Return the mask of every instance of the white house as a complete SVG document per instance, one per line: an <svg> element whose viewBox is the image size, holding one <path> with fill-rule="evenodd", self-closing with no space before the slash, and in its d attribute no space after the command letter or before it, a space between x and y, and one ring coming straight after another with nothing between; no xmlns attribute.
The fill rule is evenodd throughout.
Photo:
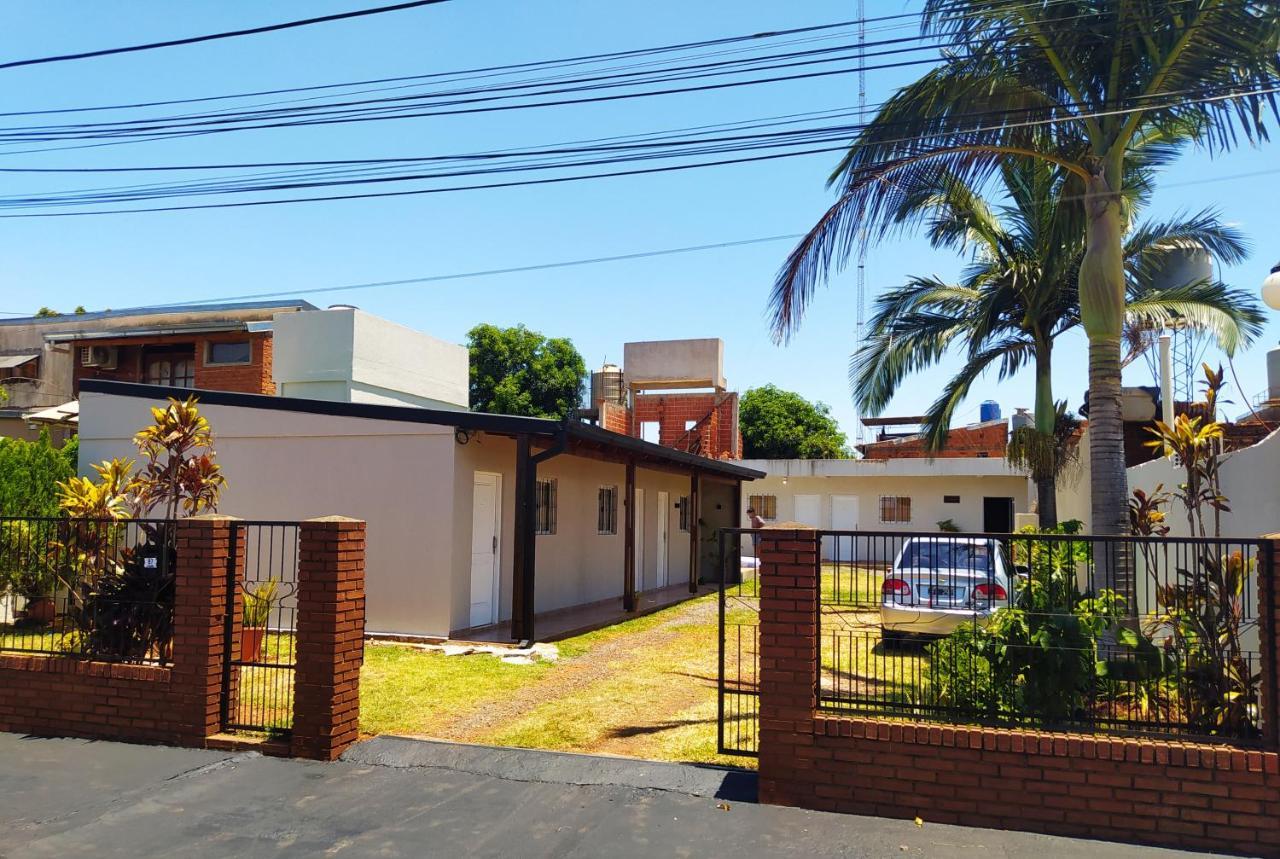
<svg viewBox="0 0 1280 859"><path fill-rule="evenodd" d="M150 421L149 409L173 397L196 396L216 435L217 459L228 482L218 512L250 520L297 520L337 513L367 520L367 630L376 633L438 637L510 621L513 640L535 638L535 615L568 607L620 599L633 610L640 594L678 588L696 592L698 578L716 576L713 530L737 524L741 482L763 476L750 467L682 452L582 423L402 406L167 388L98 380L81 386L80 457L83 471L103 459L137 456L130 437Z"/></svg>

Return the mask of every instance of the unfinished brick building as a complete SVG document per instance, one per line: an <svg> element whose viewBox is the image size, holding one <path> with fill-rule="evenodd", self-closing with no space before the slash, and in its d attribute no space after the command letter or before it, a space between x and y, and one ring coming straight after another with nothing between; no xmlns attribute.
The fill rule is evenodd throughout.
<svg viewBox="0 0 1280 859"><path fill-rule="evenodd" d="M625 343L623 367L607 364L592 375L592 408L589 413L603 428L715 459L741 459L742 446L739 428L739 398L737 392L727 391L723 371L723 341L717 338Z"/></svg>

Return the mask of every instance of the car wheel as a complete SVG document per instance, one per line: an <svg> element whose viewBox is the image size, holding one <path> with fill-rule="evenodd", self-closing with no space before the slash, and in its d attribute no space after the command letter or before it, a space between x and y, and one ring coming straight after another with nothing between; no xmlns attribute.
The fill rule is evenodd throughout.
<svg viewBox="0 0 1280 859"><path fill-rule="evenodd" d="M881 626L881 639L884 645L891 648L903 642L906 638L905 634L898 631L888 629Z"/></svg>

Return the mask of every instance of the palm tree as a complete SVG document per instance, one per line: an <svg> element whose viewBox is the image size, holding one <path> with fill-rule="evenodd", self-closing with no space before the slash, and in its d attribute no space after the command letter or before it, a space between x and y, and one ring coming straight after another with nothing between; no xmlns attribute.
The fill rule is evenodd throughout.
<svg viewBox="0 0 1280 859"><path fill-rule="evenodd" d="M1126 308L1124 179L1134 145L1154 133L1218 150L1265 137L1264 110L1276 111L1280 3L1245 0L925 0L923 33L942 39L947 51L941 64L891 97L854 141L832 176L841 196L795 248L777 276L771 300L775 333L782 340L794 330L815 288L861 239L874 241L901 224L891 220L904 185L919 187L951 174L970 186L981 187L1011 155L1051 162L1071 174L1070 187L1083 198L1085 247L1078 273L1081 321L1089 340L1091 502L1094 531L1122 535L1127 527L1126 484L1121 415L1121 340Z"/></svg>
<svg viewBox="0 0 1280 859"><path fill-rule="evenodd" d="M1077 275L1085 252L1082 203L1066 193L1071 186L1069 173L1045 161L1015 157L1001 164L1000 175L1009 206L997 207L953 175L945 174L937 188L905 188L894 220L924 220L932 245L971 253L972 262L957 285L930 277L916 277L879 298L866 340L850 361L850 378L855 400L862 411L874 415L886 407L908 374L934 366L952 346L962 345L966 362L929 409L924 425L929 450L942 448L955 411L979 376L995 368L1002 380L1027 364L1035 366L1035 436L1020 437L1013 456L1027 466L1037 484L1041 527L1056 525L1056 479L1064 463L1052 382L1052 354L1056 338L1082 324ZM1215 281L1200 281L1164 289L1159 279L1189 251L1207 251L1222 262L1235 263L1247 257L1248 247L1240 232L1221 223L1211 210L1189 217L1142 224L1131 232L1124 245L1128 325L1140 329L1163 328L1173 321L1208 332L1228 354L1260 333L1266 319L1253 296ZM1146 181L1135 175L1126 205L1134 211L1141 205ZM1131 351L1125 363L1139 357Z"/></svg>

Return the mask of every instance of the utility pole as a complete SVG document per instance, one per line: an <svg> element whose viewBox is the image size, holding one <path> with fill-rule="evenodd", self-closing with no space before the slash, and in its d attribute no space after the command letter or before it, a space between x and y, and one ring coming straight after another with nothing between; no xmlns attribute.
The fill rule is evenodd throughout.
<svg viewBox="0 0 1280 859"><path fill-rule="evenodd" d="M854 348L855 352L863 346L865 338L866 296L866 243L867 235L865 227L860 230L857 264L856 284L855 339ZM857 53L859 66L858 75L858 123L865 123L867 106L865 50L866 30L865 0L858 0L858 22ZM866 440L860 410L855 401L854 408L855 432L856 444L862 444Z"/></svg>

